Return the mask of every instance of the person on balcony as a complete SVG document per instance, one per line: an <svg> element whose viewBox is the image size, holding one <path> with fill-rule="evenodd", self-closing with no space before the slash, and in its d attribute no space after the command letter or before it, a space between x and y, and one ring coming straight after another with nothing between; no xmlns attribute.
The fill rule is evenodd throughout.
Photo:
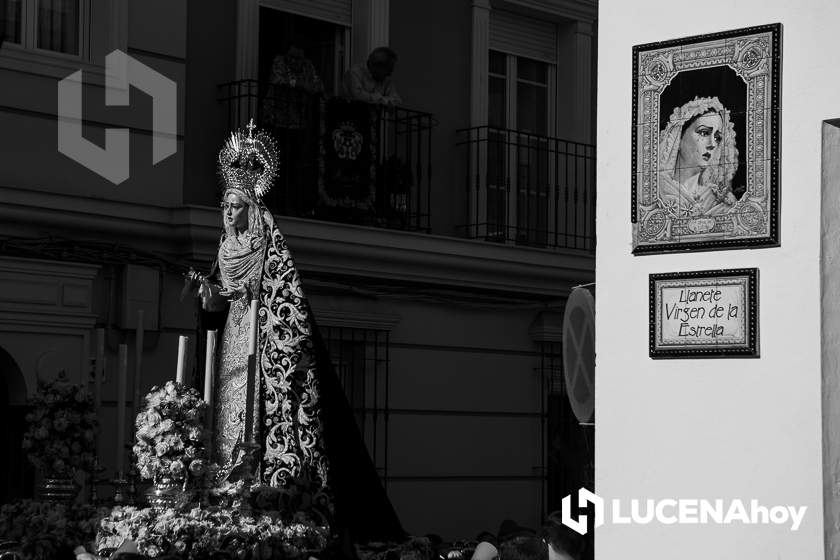
<svg viewBox="0 0 840 560"><path fill-rule="evenodd" d="M323 84L312 62L306 58L303 49L295 45L291 45L285 55L278 54L273 61L271 83L277 85L282 85L312 93L321 93L325 90Z"/></svg>
<svg viewBox="0 0 840 560"><path fill-rule="evenodd" d="M272 64L271 78L263 103L263 122L271 127L280 144L280 150L286 165L278 178L278 188L282 194L272 200L274 209L290 215L311 216L317 199L318 130L324 85L311 61L306 57L303 48L293 44L284 55L278 53Z"/></svg>
<svg viewBox="0 0 840 560"><path fill-rule="evenodd" d="M302 48L292 44L285 55L278 54L272 63L271 82L268 88L263 107L265 121L277 127L300 129L306 125L306 113L311 111L310 102L324 91L324 86L312 62L306 58Z"/></svg>
<svg viewBox="0 0 840 560"><path fill-rule="evenodd" d="M355 64L345 73L343 83L346 97L351 99L379 105L394 106L401 104L402 100L396 91L391 79L397 59L397 55L395 51L387 47L378 47L372 51L364 64Z"/></svg>

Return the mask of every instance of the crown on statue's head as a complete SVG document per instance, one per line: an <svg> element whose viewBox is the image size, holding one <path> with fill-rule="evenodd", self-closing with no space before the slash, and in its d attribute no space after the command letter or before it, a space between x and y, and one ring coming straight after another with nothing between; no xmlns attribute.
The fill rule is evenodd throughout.
<svg viewBox="0 0 840 560"><path fill-rule="evenodd" d="M279 165L279 152L275 141L265 130L260 130L255 133L256 126L252 117L247 127L247 133L241 129L232 132L219 153L219 172L224 183L223 188L241 190L255 200L261 199L270 189L272 184L278 173Z"/></svg>

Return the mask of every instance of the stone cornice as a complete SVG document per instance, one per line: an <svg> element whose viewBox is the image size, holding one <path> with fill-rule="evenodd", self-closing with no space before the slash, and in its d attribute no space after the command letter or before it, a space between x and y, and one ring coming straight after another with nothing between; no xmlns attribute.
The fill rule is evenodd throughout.
<svg viewBox="0 0 840 560"><path fill-rule="evenodd" d="M419 283L430 286L518 294L548 298L566 298L572 286L594 280L594 256L582 251L559 251L529 248L465 239L317 221L279 216L278 223L293 249L298 264L304 273L372 278L388 281ZM4 187L0 187L0 234L18 237L60 236L77 240L111 241L146 251L159 252L187 262L207 262L215 254L220 232L218 210L210 207L190 206L169 208Z"/></svg>

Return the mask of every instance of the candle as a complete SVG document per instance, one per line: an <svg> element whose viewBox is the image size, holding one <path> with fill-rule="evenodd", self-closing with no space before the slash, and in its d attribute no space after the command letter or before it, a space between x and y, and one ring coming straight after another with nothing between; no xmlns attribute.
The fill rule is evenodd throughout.
<svg viewBox="0 0 840 560"><path fill-rule="evenodd" d="M101 385L105 367L105 332L104 328L97 328L97 348L95 368L95 380L94 387L95 407L97 414L100 414L101 404Z"/></svg>
<svg viewBox="0 0 840 560"><path fill-rule="evenodd" d="M258 313L258 300L251 300L250 312L249 349L249 355L256 355L257 341Z"/></svg>
<svg viewBox="0 0 840 560"><path fill-rule="evenodd" d="M257 358L256 354L257 344L257 324L258 304L258 300L252 300L250 309L249 320L250 320L248 366L247 372L246 393L245 428L244 440L248 443L253 443L254 436L253 431L256 368Z"/></svg>
<svg viewBox="0 0 840 560"><path fill-rule="evenodd" d="M204 388L204 400L207 404L206 423L207 429L212 432L214 426L213 409L213 398L215 379L214 380L216 340L217 332L214 330L207 332L207 339L205 363ZM208 451L212 457L212 439Z"/></svg>
<svg viewBox="0 0 840 560"><path fill-rule="evenodd" d="M216 330L207 331L207 340L205 364L204 393L204 401L210 406L212 406L214 375L214 366L216 339Z"/></svg>
<svg viewBox="0 0 840 560"><path fill-rule="evenodd" d="M116 470L118 479L122 479L124 471L125 430L127 376L127 344L119 344L119 360L117 402L117 465Z"/></svg>
<svg viewBox="0 0 840 560"><path fill-rule="evenodd" d="M188 342L188 337L184 336L179 336L178 357L176 373L176 382L182 384L184 383L184 379L186 366L186 350Z"/></svg>
<svg viewBox="0 0 840 560"><path fill-rule="evenodd" d="M135 336L135 345L136 349L134 381L133 390L133 405L135 415L141 411L141 405L140 384L143 349L144 327L144 310L138 310L137 317L137 324Z"/></svg>

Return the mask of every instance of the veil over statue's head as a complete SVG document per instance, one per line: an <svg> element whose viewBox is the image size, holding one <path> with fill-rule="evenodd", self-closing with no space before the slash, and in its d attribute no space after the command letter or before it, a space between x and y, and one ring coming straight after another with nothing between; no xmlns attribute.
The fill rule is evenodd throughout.
<svg viewBox="0 0 840 560"><path fill-rule="evenodd" d="M257 217L252 215L260 213L252 211L262 206L262 199L268 192L278 174L280 164L277 144L271 135L263 130L257 130L253 118L246 127L247 131L240 129L232 132L220 151L218 158L218 171L222 180L223 200L232 192L238 195L249 204L249 230L254 225L252 221Z"/></svg>
<svg viewBox="0 0 840 560"><path fill-rule="evenodd" d="M723 139L720 148L715 154L715 158L704 172L703 182L715 184L724 187L730 188L738 166L738 151L736 145L736 133L728 111L716 96L714 97L697 97L681 106L674 108L668 122L660 133L659 148L659 170L669 174L675 173L682 138L690 123L702 115L714 113L720 116L722 125Z"/></svg>

